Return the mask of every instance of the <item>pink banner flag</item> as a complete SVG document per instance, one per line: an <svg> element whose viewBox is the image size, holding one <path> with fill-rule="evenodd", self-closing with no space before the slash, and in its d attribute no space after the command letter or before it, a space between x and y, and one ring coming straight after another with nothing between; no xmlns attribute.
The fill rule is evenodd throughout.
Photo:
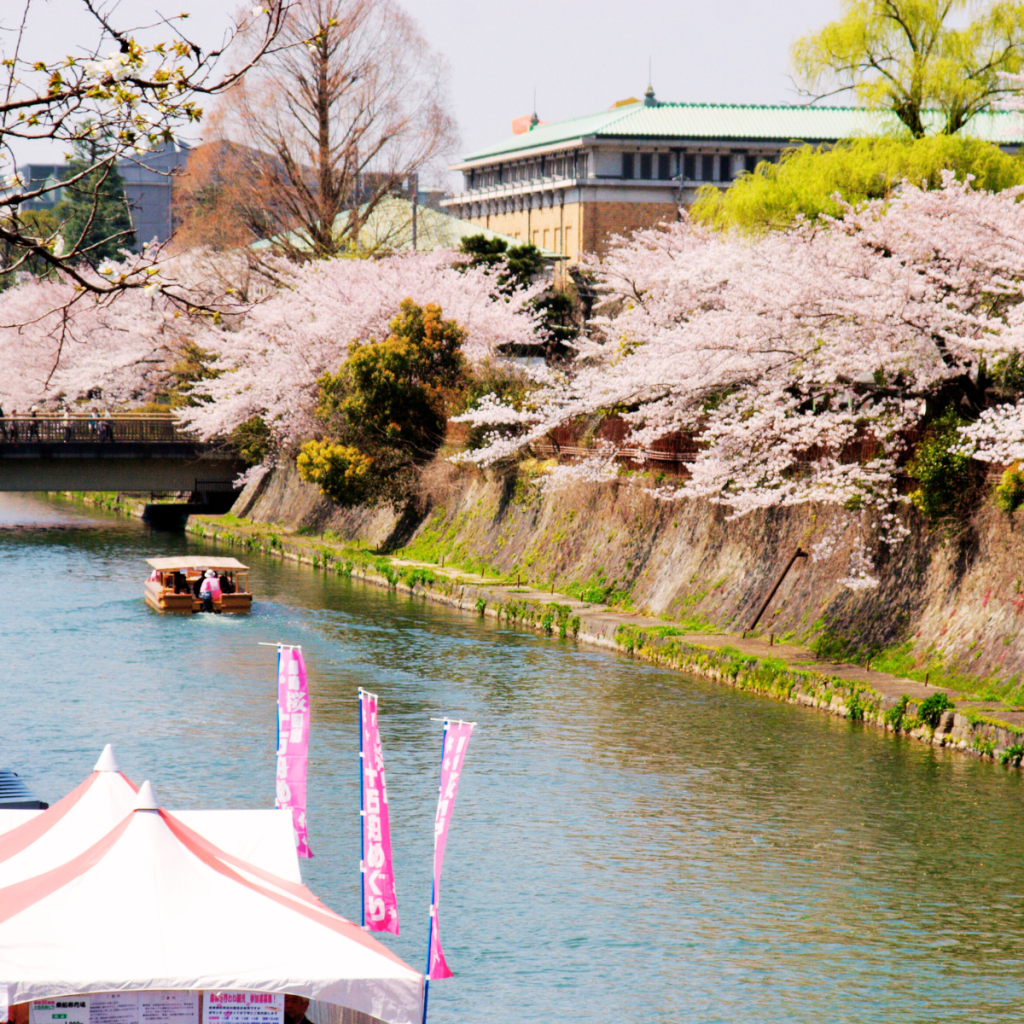
<svg viewBox="0 0 1024 1024"><path fill-rule="evenodd" d="M278 740L276 786L276 807L292 809L298 856L306 859L313 856L307 842L306 809L306 789L309 729L309 702L306 670L300 648L279 646L278 681Z"/></svg>
<svg viewBox="0 0 1024 1024"><path fill-rule="evenodd" d="M475 723L446 721L438 802L434 828L434 855L433 902L430 911L431 924L427 978L433 980L452 976L445 959L440 939L438 912L440 900L440 884L447 837L467 749Z"/></svg>
<svg viewBox="0 0 1024 1024"><path fill-rule="evenodd" d="M389 814L382 747L379 733L377 696L360 688L361 728L360 756L361 760L363 808L362 837L363 924L368 930L385 931L399 935L399 924L390 835Z"/></svg>

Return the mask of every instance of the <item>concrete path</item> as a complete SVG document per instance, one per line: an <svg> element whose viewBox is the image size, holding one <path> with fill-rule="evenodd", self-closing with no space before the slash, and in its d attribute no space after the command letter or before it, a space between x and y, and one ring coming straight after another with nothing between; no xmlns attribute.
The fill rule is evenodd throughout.
<svg viewBox="0 0 1024 1024"><path fill-rule="evenodd" d="M980 700L947 687L934 686L854 664L820 661L809 648L787 643L770 643L768 638L742 636L728 633L693 633L676 635L682 641L714 648L731 647L755 657L780 659L795 668L805 668L847 680L865 683L880 693L895 700L904 695L916 700L922 700L937 692L944 692L956 703L958 711L972 710L1010 724L1024 726L1024 712L995 701ZM397 566L425 569L481 591L491 601L502 603L517 599L541 603L555 602L570 607L572 616L579 616L586 624L588 633L613 637L621 624L643 628L666 627L672 624L652 617L619 612L605 605L587 603L554 591L505 584L496 579L435 564L391 557L390 561Z"/></svg>

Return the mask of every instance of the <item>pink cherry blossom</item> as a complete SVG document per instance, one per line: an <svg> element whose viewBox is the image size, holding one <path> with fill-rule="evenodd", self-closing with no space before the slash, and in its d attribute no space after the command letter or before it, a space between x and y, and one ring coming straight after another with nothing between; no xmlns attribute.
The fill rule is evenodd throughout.
<svg viewBox="0 0 1024 1024"><path fill-rule="evenodd" d="M488 444L461 457L482 466L513 457L556 427L614 410L629 427L621 447L643 447L682 431L698 440L699 451L682 484L658 491L664 498L703 497L727 504L736 516L767 507L813 502L870 510L882 539L895 542L907 529L891 511L900 501L896 482L911 432L943 388L958 378L976 378L980 359L991 361L1024 347L1020 282L1024 280L1024 209L1018 188L997 195L976 191L948 175L941 189L926 191L906 183L894 199L869 203L830 223L808 223L755 237L710 233L683 221L621 240L605 259L591 263L612 311L595 318L572 366L561 378L538 390L526 415L491 400L460 419L494 429ZM988 413L971 435L1000 458L1024 450L1024 410ZM859 549L846 585L867 586L867 555ZM553 476L581 474L577 466L555 469ZM849 452L867 441L871 446L855 459ZM594 452L607 474L608 452Z"/></svg>

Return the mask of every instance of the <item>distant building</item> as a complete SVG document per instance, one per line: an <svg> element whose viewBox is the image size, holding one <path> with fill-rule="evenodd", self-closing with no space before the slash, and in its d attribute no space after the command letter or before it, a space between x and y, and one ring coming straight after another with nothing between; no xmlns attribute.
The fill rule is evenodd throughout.
<svg viewBox="0 0 1024 1024"><path fill-rule="evenodd" d="M123 180L135 235L135 249L141 249L143 244L152 241L163 242L169 239L173 231L172 212L172 177L186 162L190 148L182 144L170 143L143 156L119 160L116 165ZM19 172L30 187L35 188L45 184L54 185L66 179L69 173L67 163L55 164L26 164L19 167ZM56 188L35 200L22 204L22 209L53 209L63 198L64 189Z"/></svg>
<svg viewBox="0 0 1024 1024"><path fill-rule="evenodd" d="M167 241L173 233L172 206L173 176L185 166L190 148L182 144L169 144L144 156L118 161L118 169L125 184L125 190L132 216L136 248L154 240L160 243Z"/></svg>
<svg viewBox="0 0 1024 1024"><path fill-rule="evenodd" d="M844 138L878 133L890 125L885 116L854 108L661 103L649 86L643 100L627 99L606 111L554 123L542 123L536 116L514 120L512 137L499 144L469 155L451 168L463 173L463 190L441 204L453 214L500 233L553 250L576 262L581 251L603 251L609 236L677 219L679 207L691 204L700 185L727 186L762 160L777 161L783 149L803 144L830 144ZM1003 111L975 116L967 130L1013 153L1024 140L1017 114Z"/></svg>

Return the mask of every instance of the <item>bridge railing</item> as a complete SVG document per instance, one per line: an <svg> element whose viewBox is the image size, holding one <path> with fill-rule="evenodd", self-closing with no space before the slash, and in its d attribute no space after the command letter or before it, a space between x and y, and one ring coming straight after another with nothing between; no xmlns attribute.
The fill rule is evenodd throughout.
<svg viewBox="0 0 1024 1024"><path fill-rule="evenodd" d="M126 415L52 417L12 416L0 416L0 445L35 443L88 443L105 444L121 442L152 443L195 442L195 437L183 429L173 417L166 415L136 416Z"/></svg>

